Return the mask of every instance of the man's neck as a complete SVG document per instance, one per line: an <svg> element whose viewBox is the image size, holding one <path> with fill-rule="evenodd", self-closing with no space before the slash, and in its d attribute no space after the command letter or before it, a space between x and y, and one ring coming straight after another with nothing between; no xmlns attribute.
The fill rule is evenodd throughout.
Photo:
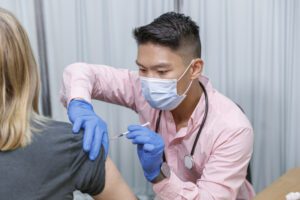
<svg viewBox="0 0 300 200"><path fill-rule="evenodd" d="M198 82L198 80L194 80L189 91L188 92L186 97L182 103L175 109L171 111L174 121L175 122L177 131L187 123L196 107L198 103L203 92L201 87Z"/></svg>

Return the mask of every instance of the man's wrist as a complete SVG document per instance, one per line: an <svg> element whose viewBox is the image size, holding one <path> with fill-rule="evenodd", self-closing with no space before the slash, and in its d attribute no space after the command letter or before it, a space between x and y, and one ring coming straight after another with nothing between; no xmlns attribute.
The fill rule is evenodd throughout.
<svg viewBox="0 0 300 200"><path fill-rule="evenodd" d="M159 182L165 179L170 177L171 171L170 173L170 169L167 163L165 162L163 162L160 168L160 172L159 173L151 182L154 184Z"/></svg>
<svg viewBox="0 0 300 200"><path fill-rule="evenodd" d="M88 103L84 98L78 97L74 97L76 98L72 98L70 101L70 102L74 101L87 102Z"/></svg>
<svg viewBox="0 0 300 200"><path fill-rule="evenodd" d="M160 174L159 172L158 176L157 176L151 181L154 185L155 184L165 179L166 178L162 173L160 169Z"/></svg>

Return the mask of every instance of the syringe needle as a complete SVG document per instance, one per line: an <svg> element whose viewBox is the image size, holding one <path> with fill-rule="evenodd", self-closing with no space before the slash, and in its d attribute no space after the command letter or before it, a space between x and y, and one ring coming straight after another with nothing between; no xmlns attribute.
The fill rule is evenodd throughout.
<svg viewBox="0 0 300 200"><path fill-rule="evenodd" d="M130 132L128 131L125 132L118 135L116 135L110 138L112 140L114 140L126 135ZM144 127L149 125L151 123L149 122L145 122L147 123L140 125Z"/></svg>

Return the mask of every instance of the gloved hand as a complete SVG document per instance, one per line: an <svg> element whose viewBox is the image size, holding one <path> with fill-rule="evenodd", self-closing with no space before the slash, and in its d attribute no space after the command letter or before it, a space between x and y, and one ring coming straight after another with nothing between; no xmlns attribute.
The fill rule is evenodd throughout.
<svg viewBox="0 0 300 200"><path fill-rule="evenodd" d="M128 128L129 133L126 135L128 139L131 139L133 144L137 144L137 151L146 179L151 182L159 175L161 166L163 161L162 159L164 148L164 142L161 136L160 135L145 127L143 127L139 125L129 125Z"/></svg>
<svg viewBox="0 0 300 200"><path fill-rule="evenodd" d="M77 134L81 128L84 129L83 142L83 147L84 151L89 152L89 157L91 160L95 160L99 154L101 148L101 144L103 144L105 152L105 159L108 152L109 144L107 128L106 124L100 117L96 115L93 109L92 105L85 101L76 99L71 101L68 106L68 116L73 125L72 131Z"/></svg>

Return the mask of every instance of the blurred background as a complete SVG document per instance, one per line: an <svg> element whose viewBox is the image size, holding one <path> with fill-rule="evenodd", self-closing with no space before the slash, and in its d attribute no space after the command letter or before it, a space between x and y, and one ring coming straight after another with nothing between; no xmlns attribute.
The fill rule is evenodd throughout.
<svg viewBox="0 0 300 200"><path fill-rule="evenodd" d="M200 25L200 33L205 69L204 74L209 77L215 88L236 102L244 109L254 128L255 138L254 153L251 163L252 181L256 191L260 191L289 169L300 165L300 129L299 125L300 107L297 102L300 98L300 0L125 0L0 0L0 6L9 10L15 14L27 31L37 60L40 64L43 88L40 105L44 115L50 116L56 120L68 121L65 108L61 104L59 100L59 93L63 71L66 66L75 62L84 62L109 65L120 68L128 68L132 70L138 70L135 62L137 47L132 35L132 30L137 26L147 24L163 13L170 11L182 12L189 16ZM153 193L151 185L147 183L144 177L133 145L125 139L110 142L110 155L127 182L137 195L142 199L151 199ZM95 109L100 116L106 120L111 135L123 132L129 124L139 123L135 113L123 107L93 101ZM74 199L90 199L78 193Z"/></svg>

